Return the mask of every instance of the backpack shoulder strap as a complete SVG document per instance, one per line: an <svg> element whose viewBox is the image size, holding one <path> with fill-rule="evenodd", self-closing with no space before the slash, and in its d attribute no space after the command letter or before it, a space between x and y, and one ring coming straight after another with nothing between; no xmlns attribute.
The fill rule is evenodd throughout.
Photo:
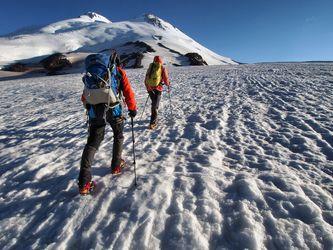
<svg viewBox="0 0 333 250"><path fill-rule="evenodd" d="M122 85L123 77L124 79L123 71L118 69L117 67L117 72L116 77L119 83L119 87L122 87L120 88L121 90L123 86Z"/></svg>
<svg viewBox="0 0 333 250"><path fill-rule="evenodd" d="M116 77L118 84L118 88L120 99L124 98L123 97L123 88L124 88L123 84L124 74L122 70L117 67L116 70L117 74L116 72Z"/></svg>
<svg viewBox="0 0 333 250"><path fill-rule="evenodd" d="M148 70L149 71L148 75L149 79L152 75L154 66L154 63L151 63Z"/></svg>

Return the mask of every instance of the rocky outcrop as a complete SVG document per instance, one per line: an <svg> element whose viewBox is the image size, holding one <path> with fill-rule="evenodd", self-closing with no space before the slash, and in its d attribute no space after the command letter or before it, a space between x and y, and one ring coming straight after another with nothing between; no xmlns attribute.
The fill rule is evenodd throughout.
<svg viewBox="0 0 333 250"><path fill-rule="evenodd" d="M168 50L172 53L178 54L178 55L182 56L184 55L179 52L175 50L169 48L161 43L157 43L159 46Z"/></svg>
<svg viewBox="0 0 333 250"><path fill-rule="evenodd" d="M163 24L161 20L156 16L152 14L146 14L145 13L144 18L146 22L151 24L164 30L166 30L166 28Z"/></svg>
<svg viewBox="0 0 333 250"><path fill-rule="evenodd" d="M29 69L25 64L21 63L16 63L12 64L4 68L5 71L20 72L24 72L29 70Z"/></svg>
<svg viewBox="0 0 333 250"><path fill-rule="evenodd" d="M135 53L127 54L122 54L120 57L121 63L123 67L130 68L141 68L143 67L142 62L143 57L144 57L143 53L139 52L133 52Z"/></svg>
<svg viewBox="0 0 333 250"><path fill-rule="evenodd" d="M142 59L143 59L145 53L149 52L151 53L156 52L150 45L144 42L140 41L131 42L133 41L131 41L124 44L120 47L118 49L123 67L130 68L141 68L143 67L142 63Z"/></svg>
<svg viewBox="0 0 333 250"><path fill-rule="evenodd" d="M142 53L143 52L156 52L151 46L144 42L140 41L136 41L134 42L128 42L123 45L124 46L134 45L135 47L143 49Z"/></svg>
<svg viewBox="0 0 333 250"><path fill-rule="evenodd" d="M184 55L189 59L189 61L191 66L199 66L208 65L206 61L203 60L202 56L197 53L191 52L193 53L188 53Z"/></svg>
<svg viewBox="0 0 333 250"><path fill-rule="evenodd" d="M72 66L71 62L68 59L64 54L58 53L54 53L56 54L51 55L40 61L41 65L48 71L48 74L53 74L60 70L67 68Z"/></svg>

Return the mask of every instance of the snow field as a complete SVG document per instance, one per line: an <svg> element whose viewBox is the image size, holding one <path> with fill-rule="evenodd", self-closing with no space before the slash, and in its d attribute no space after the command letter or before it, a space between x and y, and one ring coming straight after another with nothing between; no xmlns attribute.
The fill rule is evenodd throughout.
<svg viewBox="0 0 333 250"><path fill-rule="evenodd" d="M77 74L0 82L0 91L2 96L0 121L0 228L0 248L5 249L36 248L51 249L99 249L103 248L126 249L292 249L331 249L333 245L333 145L332 122L333 64L268 64L258 65L169 68L172 85L172 102L170 107L167 92L163 94L158 128L153 131L147 130L150 108L149 101L142 120L139 120L147 95L143 86L144 70L128 70L128 75L136 94L139 110L135 125L138 187L133 187L132 143L130 123L126 122L124 157L130 166L121 176L111 177L109 168L112 146L112 133L110 127L96 156L92 172L99 187L97 195L84 197L77 195L76 179L78 175L80 159L87 136L83 108L80 102L80 94L82 89L81 76Z"/></svg>

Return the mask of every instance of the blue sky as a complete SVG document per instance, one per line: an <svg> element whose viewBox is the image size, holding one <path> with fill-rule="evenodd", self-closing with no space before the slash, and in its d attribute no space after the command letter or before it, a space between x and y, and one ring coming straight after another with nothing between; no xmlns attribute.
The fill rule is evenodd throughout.
<svg viewBox="0 0 333 250"><path fill-rule="evenodd" d="M121 1L105 0L59 0L55 1L39 0L14 0L2 2L0 12L0 36L25 26L45 24L78 16L88 11L94 11L114 21L127 20L139 16L144 13L153 13L174 25L205 46L218 53L242 62L287 61L322 60L333 60L333 0L327 0L183 0L125 0Z"/></svg>

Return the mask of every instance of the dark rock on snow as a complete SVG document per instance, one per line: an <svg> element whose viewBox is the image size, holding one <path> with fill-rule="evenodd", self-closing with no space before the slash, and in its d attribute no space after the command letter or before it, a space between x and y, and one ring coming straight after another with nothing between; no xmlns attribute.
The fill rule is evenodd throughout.
<svg viewBox="0 0 333 250"><path fill-rule="evenodd" d="M208 65L206 61L203 60L202 56L197 53L191 52L193 53L188 53L184 55L189 59L190 65L195 66L197 66Z"/></svg>
<svg viewBox="0 0 333 250"><path fill-rule="evenodd" d="M144 17L146 22L151 24L155 26L164 30L166 30L166 26L165 28L164 26L159 18L152 14L145 14Z"/></svg>
<svg viewBox="0 0 333 250"><path fill-rule="evenodd" d="M134 45L136 47L142 48L144 51L142 52L156 52L151 46L141 41L137 41L133 42L128 42L123 45L123 46Z"/></svg>
<svg viewBox="0 0 333 250"><path fill-rule="evenodd" d="M55 53L55 54L49 56L40 61L41 65L51 74L55 73L55 72L63 69L69 67L73 66L72 65L71 63L64 54L59 53Z"/></svg>
<svg viewBox="0 0 333 250"><path fill-rule="evenodd" d="M142 68L142 60L144 56L143 53L139 52L133 52L135 53L128 54L124 54L120 56L121 63L123 67L132 68ZM131 64L130 65L130 61L133 61L135 62L131 62Z"/></svg>
<svg viewBox="0 0 333 250"><path fill-rule="evenodd" d="M22 63L15 63L13 64L12 64L4 68L5 71L20 72L24 72L30 69L24 64Z"/></svg>
<svg viewBox="0 0 333 250"><path fill-rule="evenodd" d="M144 42L140 41L136 41L134 42L130 41L121 46L121 50L125 51L125 53L120 53L120 57L123 67L130 68L141 68L143 67L142 62L143 56L144 58L144 53L149 52L156 52L150 45ZM126 51L133 51L130 53L126 53Z"/></svg>
<svg viewBox="0 0 333 250"><path fill-rule="evenodd" d="M177 54L181 56L182 56L184 55L179 52L175 50L169 48L161 43L158 43L159 46L163 48L167 49L171 52Z"/></svg>

